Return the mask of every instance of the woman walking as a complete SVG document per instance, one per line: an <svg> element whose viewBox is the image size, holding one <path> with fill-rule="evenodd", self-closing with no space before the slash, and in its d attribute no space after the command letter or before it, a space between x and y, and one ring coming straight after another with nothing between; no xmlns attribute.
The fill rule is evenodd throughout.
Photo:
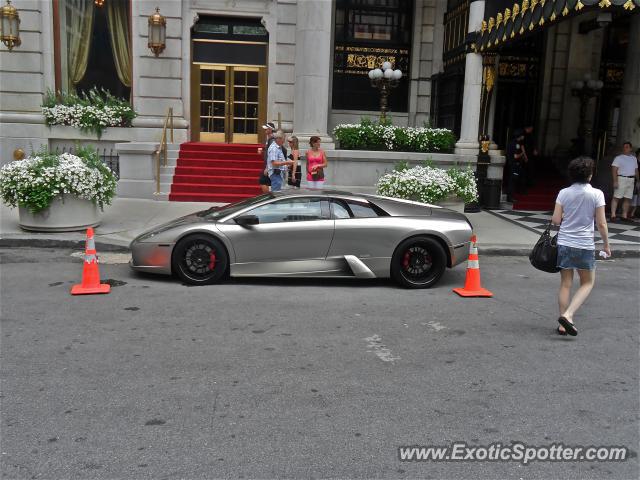
<svg viewBox="0 0 640 480"><path fill-rule="evenodd" d="M310 142L311 149L306 151L307 171L307 184L309 188L323 188L325 178L324 171L328 164L326 154L320 147L321 139L317 136L311 136L309 144Z"/></svg>
<svg viewBox="0 0 640 480"><path fill-rule="evenodd" d="M300 159L299 148L299 139L295 136L290 136L288 140L289 147L291 152L288 157L293 163L292 167L290 170L290 176L288 182L289 185L296 188L300 188L301 178L301 172L300 168L298 164Z"/></svg>
<svg viewBox="0 0 640 480"><path fill-rule="evenodd" d="M603 242L603 250L608 257L612 254L609 245L607 222L605 216L605 201L603 192L589 185L593 172L593 159L586 157L580 157L571 161L568 167L568 176L573 185L560 191L557 198L552 218L553 224L560 225L557 242L558 246L558 260L557 265L561 270L561 283L558 295L559 311L559 335L577 335L577 329L574 324L574 315L587 298L593 288L595 277L594 219ZM571 299L571 289L575 270L577 270L580 282L580 286Z"/></svg>

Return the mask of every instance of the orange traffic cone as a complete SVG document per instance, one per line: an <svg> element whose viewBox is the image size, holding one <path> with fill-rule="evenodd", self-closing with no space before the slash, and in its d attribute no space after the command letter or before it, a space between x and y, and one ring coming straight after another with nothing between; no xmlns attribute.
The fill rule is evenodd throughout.
<svg viewBox="0 0 640 480"><path fill-rule="evenodd" d="M110 284L100 284L100 279L98 265L98 261L95 245L93 228L87 228L87 238L86 243L84 264L81 284L74 285L71 290L71 295L110 293Z"/></svg>
<svg viewBox="0 0 640 480"><path fill-rule="evenodd" d="M463 297L492 297L493 293L481 287L480 273L478 255L476 234L471 237L470 251L468 261L465 285L463 288L459 288L453 289L454 292Z"/></svg>

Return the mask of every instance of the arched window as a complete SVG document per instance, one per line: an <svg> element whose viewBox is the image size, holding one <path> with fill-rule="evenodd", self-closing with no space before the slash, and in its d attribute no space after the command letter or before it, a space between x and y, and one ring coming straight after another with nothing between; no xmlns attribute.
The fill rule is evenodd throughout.
<svg viewBox="0 0 640 480"><path fill-rule="evenodd" d="M56 90L75 92L87 91L95 87L104 89L121 98L130 98L132 73L131 38L131 9L130 0L53 0L55 44Z"/></svg>

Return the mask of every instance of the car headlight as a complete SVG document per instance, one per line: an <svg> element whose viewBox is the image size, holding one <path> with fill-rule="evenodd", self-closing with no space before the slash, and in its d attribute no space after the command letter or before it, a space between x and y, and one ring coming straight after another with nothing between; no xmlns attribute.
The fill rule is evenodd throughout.
<svg viewBox="0 0 640 480"><path fill-rule="evenodd" d="M173 228L173 224L172 226L168 226L159 228L145 233L135 238L133 242L143 242L148 240L159 234L169 230Z"/></svg>

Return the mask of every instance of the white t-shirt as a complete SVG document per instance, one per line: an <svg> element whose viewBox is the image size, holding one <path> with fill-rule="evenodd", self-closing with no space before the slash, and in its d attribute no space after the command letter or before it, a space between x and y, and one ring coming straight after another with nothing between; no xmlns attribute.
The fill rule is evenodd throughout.
<svg viewBox="0 0 640 480"><path fill-rule="evenodd" d="M629 176L635 176L635 171L638 167L638 163L637 159L634 155L620 154L615 157L611 165L618 167L618 175Z"/></svg>
<svg viewBox="0 0 640 480"><path fill-rule="evenodd" d="M556 202L563 207L563 216L557 240L558 245L591 250L595 250L594 235L595 208L606 205L603 191L594 188L589 184L575 183L569 187L562 189L559 193Z"/></svg>

